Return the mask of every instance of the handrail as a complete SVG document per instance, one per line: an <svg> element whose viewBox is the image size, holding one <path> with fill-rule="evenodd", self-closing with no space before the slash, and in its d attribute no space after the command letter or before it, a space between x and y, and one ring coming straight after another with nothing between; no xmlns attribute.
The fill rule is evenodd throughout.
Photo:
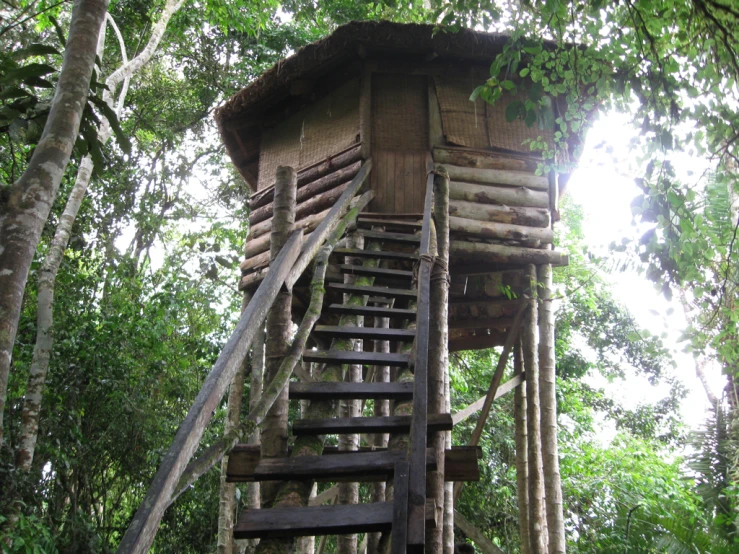
<svg viewBox="0 0 739 554"><path fill-rule="evenodd" d="M271 265L267 275L243 312L237 325L214 365L183 422L180 426L134 518L128 528L117 550L120 554L142 554L147 552L153 542L159 524L173 492L187 464L197 449L205 429L238 368L244 361L257 331L264 323L268 312L300 254L303 241L303 230L293 232Z"/></svg>
<svg viewBox="0 0 739 554"><path fill-rule="evenodd" d="M330 210L326 217L312 233L303 246L301 255L292 268L285 282L286 288L291 289L314 258L325 240L338 223L340 219L346 211L350 203L363 184L372 169L372 158L364 162L359 171Z"/></svg>
<svg viewBox="0 0 739 554"><path fill-rule="evenodd" d="M409 450L409 461L410 467L408 493L409 504L408 515L408 530L407 541L409 549L422 551L425 541L426 464L427 423L428 415L428 353L430 325L429 321L430 307L430 278L434 262L431 253L431 222L434 182L433 163L428 156L427 161L428 174L426 188L420 246L420 261L419 265L416 322L416 337L414 345L414 391Z"/></svg>

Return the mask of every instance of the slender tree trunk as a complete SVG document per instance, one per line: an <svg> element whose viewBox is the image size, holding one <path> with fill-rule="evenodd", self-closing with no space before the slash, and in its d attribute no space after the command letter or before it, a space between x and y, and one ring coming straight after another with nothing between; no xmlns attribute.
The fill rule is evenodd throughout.
<svg viewBox="0 0 739 554"><path fill-rule="evenodd" d="M519 520L520 548L521 554L530 554L529 527L529 511L528 454L527 421L526 384L524 380L514 391L514 406L515 440L516 448L515 455ZM517 341L514 352L514 373L518 376L523 370L523 356L521 342Z"/></svg>
<svg viewBox="0 0 739 554"><path fill-rule="evenodd" d="M10 367L25 286L32 261L44 226L57 193L77 136L83 111L85 106L94 63L98 39L107 9L108 0L75 0L62 69L43 134L23 175L10 188L7 203L0 208L0 306L0 444L2 440L2 421L5 405Z"/></svg>
<svg viewBox="0 0 739 554"><path fill-rule="evenodd" d="M448 272L449 250L449 178L444 168L437 168L437 173L434 177L434 194L433 215L436 243L436 258L431 277L430 298L430 327L428 365L428 410L430 414L439 414L444 412L447 403L446 386L446 378L448 371L448 300L449 276ZM427 497L435 499L437 510L437 523L435 527L426 529L426 550L431 554L442 554L444 547L444 535L445 517L454 518L453 514L445 514L445 495L444 466L446 442L446 433L436 433L430 442L430 447L434 449L438 470L427 472ZM447 541L450 538L447 530ZM453 534L451 540L453 544Z"/></svg>
<svg viewBox="0 0 739 554"><path fill-rule="evenodd" d="M548 538L548 547L550 554L565 554L566 548L560 469L558 455L557 430L556 382L555 367L554 334L555 321L552 296L553 277L551 264L544 264L538 267L538 280L542 288L539 294L540 301L539 320L539 359L541 386L541 423L543 468L545 491Z"/></svg>
<svg viewBox="0 0 739 554"><path fill-rule="evenodd" d="M359 487L357 482L351 483L339 483L339 504L357 504L359 500ZM348 535L337 536L338 554L357 554L357 534ZM339 434L338 445L340 451L357 451L359 446L359 434ZM360 417L360 400L341 400L340 417ZM355 383L362 381L362 365L348 365L346 380ZM363 236L355 232L348 236L347 244L348 248L361 249L364 245ZM362 351L363 347L363 341L354 339L353 342L354 350ZM356 277L352 275L345 275L345 282L352 283L356 282ZM360 260L347 257L344 263L351 264ZM363 317L357 316L357 326L363 326ZM344 295L345 302L349 301L350 295Z"/></svg>
<svg viewBox="0 0 739 554"><path fill-rule="evenodd" d="M281 291L267 316L265 351L265 383L270 383L276 375L290 344L292 320L291 316L292 292ZM271 234L271 259L276 257L294 227L297 183L297 175L294 168L280 166L276 173L273 222ZM266 458L287 456L288 423L288 387L284 386L264 420L261 430L262 456ZM273 504L279 483L266 482L261 484L262 506L268 507Z"/></svg>
<svg viewBox="0 0 739 554"><path fill-rule="evenodd" d="M75 182L39 274L36 341L23 404L19 444L16 450L16 468L23 471L30 471L37 440L41 402L53 344L53 311L56 279L71 233L73 225L90 183L93 167L92 157L88 155L81 160ZM149 61L159 43L171 16L182 3L170 0L157 23L146 47L135 59L135 66L129 62L121 33L110 14L105 15L119 41L122 59L122 65L117 75L125 82L115 107L112 96L119 81L109 77L105 82L108 89L104 93L104 99L119 116L127 91L127 84L133 73ZM112 134L109 122L105 119L98 130L98 141L104 145ZM100 32L97 46L97 55L102 60L105 32Z"/></svg>
<svg viewBox="0 0 739 554"><path fill-rule="evenodd" d="M529 501L529 531L531 554L547 554L547 539L542 462L540 418L539 383L539 374L537 348L537 321L538 317L537 302L536 269L534 265L527 265L526 274L530 307L526 313L524 324L523 343L523 351L526 376L527 408L528 459Z"/></svg>

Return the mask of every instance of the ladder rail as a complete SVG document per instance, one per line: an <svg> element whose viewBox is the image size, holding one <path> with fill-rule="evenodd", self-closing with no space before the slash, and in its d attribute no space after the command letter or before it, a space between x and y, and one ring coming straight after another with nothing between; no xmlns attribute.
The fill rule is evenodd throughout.
<svg viewBox="0 0 739 554"><path fill-rule="evenodd" d="M419 256L416 339L414 343L414 394L409 449L409 460L407 541L408 551L423 551L425 543L426 466L425 457L427 442L428 416L428 364L430 321L430 279L434 261L431 251L432 211L434 183L433 164L429 156L427 160L428 173L426 187Z"/></svg>

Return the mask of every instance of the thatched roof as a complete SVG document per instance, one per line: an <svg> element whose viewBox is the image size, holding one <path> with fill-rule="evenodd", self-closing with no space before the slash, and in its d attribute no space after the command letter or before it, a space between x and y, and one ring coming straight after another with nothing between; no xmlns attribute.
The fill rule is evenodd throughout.
<svg viewBox="0 0 739 554"><path fill-rule="evenodd" d="M346 23L327 37L302 48L293 55L281 61L236 94L217 110L216 118L220 126L234 117L242 117L255 110L263 111L288 95L289 83L307 76L314 78L329 71L341 63L357 56L360 47L373 53L382 52L415 55L434 54L443 59L475 60L488 63L502 48L509 35L478 32L466 29L455 32L433 31L437 28L433 25L395 23L386 21L367 21Z"/></svg>

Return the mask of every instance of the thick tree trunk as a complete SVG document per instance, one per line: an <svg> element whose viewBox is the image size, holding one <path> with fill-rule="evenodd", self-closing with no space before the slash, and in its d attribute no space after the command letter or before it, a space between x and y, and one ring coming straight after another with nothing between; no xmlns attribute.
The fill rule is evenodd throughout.
<svg viewBox="0 0 739 554"><path fill-rule="evenodd" d="M547 542L546 519L544 503L544 488L542 466L539 388L539 375L537 345L537 321L538 317L537 302L536 269L534 265L529 265L526 269L527 287L526 294L530 296L530 307L526 313L523 332L523 353L526 378L527 404L528 471L529 491L529 535L531 554L547 554Z"/></svg>
<svg viewBox="0 0 739 554"><path fill-rule="evenodd" d="M514 391L514 406L515 440L516 449L515 454L517 489L517 495L519 515L520 554L530 554L529 527L529 510L528 457L527 422L526 382L522 382ZM523 370L523 355L520 340L514 349L514 374L519 375Z"/></svg>
<svg viewBox="0 0 739 554"><path fill-rule="evenodd" d="M543 469L545 489L547 524L549 543L548 549L550 554L565 554L566 548L561 483L558 454L557 433L556 379L555 372L554 329L555 322L552 295L552 267L548 263L538 267L538 281L542 287L540 291L539 330L539 364L541 384L541 428Z"/></svg>
<svg viewBox="0 0 739 554"><path fill-rule="evenodd" d="M265 383L271 383L277 374L290 343L292 320L291 315L292 293L282 290L278 296L267 317L265 349ZM276 173L273 225L271 233L271 259L274 260L293 228L295 219L295 204L297 180L295 169L289 167L279 166ZM261 429L262 456L266 458L275 457L285 457L287 453L288 425L288 387L284 386L279 393L274 403L264 419ZM266 482L261 485L262 506L268 507L273 504L279 483Z"/></svg>
<svg viewBox="0 0 739 554"><path fill-rule="evenodd" d="M107 9L108 0L75 0L62 69L43 134L23 175L10 187L7 203L0 208L0 235L2 239L0 246L0 442L2 442L2 421L5 405L9 372L25 286L35 251L75 143L87 97L99 36Z"/></svg>
<svg viewBox="0 0 739 554"><path fill-rule="evenodd" d="M359 500L359 488L358 483L339 483L339 491L338 500L340 504L357 504ZM351 535L341 535L337 536L338 554L357 554L357 534ZM357 451L359 446L359 434L341 434L338 440L338 448L342 451ZM340 417L360 417L360 400L343 400L340 404ZM355 383L362 382L362 365L348 365L346 380ZM365 244L362 235L355 232L347 236L347 248L362 249ZM353 342L354 350L363 350L363 341L354 339ZM345 283L354 283L357 278L353 275L345 275ZM362 260L346 257L345 264L352 264ZM357 326L363 326L363 317L359 316L357 320ZM350 295L344 295L345 302L349 300Z"/></svg>
<svg viewBox="0 0 739 554"><path fill-rule="evenodd" d="M24 399L19 444L16 450L16 467L24 472L30 470L37 440L40 406L53 343L53 311L56 277L66 250L74 222L90 183L93 167L92 157L88 154L80 162L76 179L39 274L37 318L37 336ZM133 73L149 61L159 43L171 16L184 3L170 0L165 7L143 51L129 62L121 33L110 14L105 15L119 41L122 59L121 69L106 79L107 90L103 95L105 101L119 116L127 93L128 83ZM105 119L98 130L98 141L104 145L112 134L109 122ZM97 55L102 60L105 33L101 32L98 40ZM115 106L113 99L115 88L121 81L125 82Z"/></svg>
<svg viewBox="0 0 739 554"><path fill-rule="evenodd" d="M448 373L448 300L449 278L448 270L449 254L449 178L444 168L439 167L434 178L434 192L433 219L436 237L436 257L431 277L430 296L430 322L428 364L428 413L433 414L444 413L448 402L446 385ZM426 528L426 551L432 554L442 554L444 547L443 543L445 518L454 516L444 512L445 500L444 464L447 433L436 433L430 442L430 447L434 449L437 462L437 471L427 472L427 497L435 499L437 510L437 525L432 529Z"/></svg>

